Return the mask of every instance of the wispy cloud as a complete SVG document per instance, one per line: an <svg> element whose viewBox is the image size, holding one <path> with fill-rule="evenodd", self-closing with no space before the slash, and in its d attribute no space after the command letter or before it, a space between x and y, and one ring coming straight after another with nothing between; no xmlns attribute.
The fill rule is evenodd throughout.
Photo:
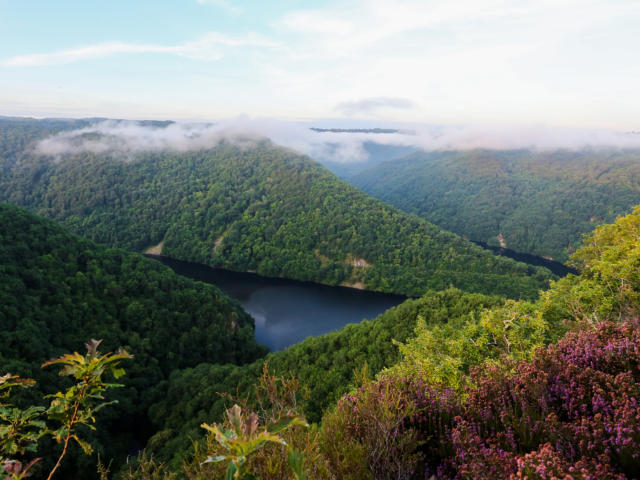
<svg viewBox="0 0 640 480"><path fill-rule="evenodd" d="M359 115L367 115L373 113L377 110L385 108L402 109L409 109L415 106L411 100L402 98L382 97L375 97L339 103L334 109L348 116Z"/></svg>
<svg viewBox="0 0 640 480"><path fill-rule="evenodd" d="M53 98L47 112L68 112L68 101L52 89L66 90L69 97L84 96L84 115L143 117L221 118L239 113L295 119L353 115L357 111L389 120L449 124L546 124L584 126L606 126L637 131L640 96L636 95L640 66L633 56L640 48L640 37L636 32L640 19L639 0L428 0L331 0L324 2L272 0L251 13L245 0L187 0L192 8L184 8L184 2L167 2L155 15L171 16L180 27L167 32L141 26L134 20L120 24L111 16L105 16L106 25L100 31L113 32L112 42L102 43L84 38L74 40L73 19L65 17L64 9L53 10L51 22L68 32L50 40L45 30L35 30L29 19L16 15L0 48L0 103L19 101L32 104L32 114L42 114L42 102L26 88L33 85ZM351 104L362 99L401 98L414 102L413 108ZM210 28L223 21L225 35L213 33L200 37L202 21L212 22ZM27 66L71 64L76 68L51 68L36 76ZM24 35L47 50L17 50ZM115 68L112 62L88 61L95 58L126 58L137 60ZM229 21L229 10L240 7L247 11ZM175 58L197 59L201 61L182 61L176 69ZM131 105L117 113L111 105ZM238 61L213 61L233 55ZM193 8L203 17L193 19Z"/></svg>
<svg viewBox="0 0 640 480"><path fill-rule="evenodd" d="M339 55L352 55L381 42L406 33L444 27L449 28L458 25L469 25L475 22L488 21L537 14L554 3L547 0L540 1L538 6L506 0L458 0L454 2L446 0L435 0L427 2L423 0L346 0L337 6L320 9L302 9L289 12L280 20L279 25L289 31L302 34L332 56ZM557 0L556 3L567 4L575 4L576 0Z"/></svg>
<svg viewBox="0 0 640 480"><path fill-rule="evenodd" d="M231 36L216 32L209 32L197 39L176 45L143 44L120 42L108 42L78 47L49 53L31 54L11 57L0 62L0 66L9 67L26 67L69 64L74 62L124 54L144 54L149 53L174 55L191 59L206 61L218 60L223 57L225 48L232 47L273 47L278 46L277 42L256 33L250 33L240 36Z"/></svg>

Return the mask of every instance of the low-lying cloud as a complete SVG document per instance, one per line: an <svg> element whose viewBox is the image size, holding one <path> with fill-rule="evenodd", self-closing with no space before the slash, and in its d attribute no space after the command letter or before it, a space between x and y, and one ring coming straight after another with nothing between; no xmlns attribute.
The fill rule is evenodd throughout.
<svg viewBox="0 0 640 480"><path fill-rule="evenodd" d="M603 148L626 149L640 148L640 135L612 130L598 129L567 128L539 126L519 126L501 127L462 126L437 129L416 134L418 139L414 145L425 150L459 150L482 149L504 150L527 149L540 151L597 149Z"/></svg>
<svg viewBox="0 0 640 480"><path fill-rule="evenodd" d="M120 156L129 157L143 151L170 151L185 152L213 148L223 141L229 142L242 147L250 147L267 138L277 144L322 160L334 157L340 161L357 161L366 159L366 153L362 145L365 140L364 133L354 136L336 133L321 133L311 130L306 125L269 119L252 119L245 116L213 123L175 123L160 127L144 125L137 122L109 120L76 130L63 132L40 141L34 149L37 154L58 157L86 152L101 154L113 153Z"/></svg>
<svg viewBox="0 0 640 480"><path fill-rule="evenodd" d="M130 158L137 153L145 151L194 151L212 148L224 141L244 147L249 147L266 138L277 144L308 155L320 161L349 162L365 161L369 157L364 145L368 142L393 146L412 147L428 151L486 149L504 150L525 149L548 151L562 149L571 150L607 148L622 149L640 149L640 134L614 131L542 127L482 127L474 126L440 127L416 125L391 133L312 131L307 124L243 116L214 123L173 123L167 126L152 126L130 121L104 121L82 129L60 133L40 141L35 147L36 153L57 157L84 152L99 154L112 153L123 158Z"/></svg>

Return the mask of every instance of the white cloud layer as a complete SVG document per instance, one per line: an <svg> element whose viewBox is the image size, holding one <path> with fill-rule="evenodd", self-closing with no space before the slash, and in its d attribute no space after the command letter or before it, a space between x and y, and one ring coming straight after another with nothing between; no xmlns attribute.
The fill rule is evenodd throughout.
<svg viewBox="0 0 640 480"><path fill-rule="evenodd" d="M242 146L250 146L267 137L275 143L308 155L315 159L342 162L366 161L365 141L387 145L410 146L426 150L517 149L554 150L558 149L611 148L640 149L640 134L601 130L551 128L538 126L493 128L472 126L450 127L434 127L415 125L410 130L403 130L395 134L319 132L310 130L308 125L265 118L251 118L243 116L212 124L198 123L175 123L165 127L152 127L129 121L107 121L79 130L61 133L40 141L35 149L37 153L57 157L67 154L75 154L85 151L101 154L112 153L128 157L142 151L193 151L215 147L223 140Z"/></svg>

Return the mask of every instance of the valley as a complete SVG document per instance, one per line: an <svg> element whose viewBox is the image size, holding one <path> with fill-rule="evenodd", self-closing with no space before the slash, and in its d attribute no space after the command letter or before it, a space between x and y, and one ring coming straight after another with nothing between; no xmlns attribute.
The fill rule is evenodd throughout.
<svg viewBox="0 0 640 480"><path fill-rule="evenodd" d="M640 480L640 129L639 0L540 1L504 0L346 0L0 1L0 480Z"/></svg>
<svg viewBox="0 0 640 480"><path fill-rule="evenodd" d="M311 159L259 137L244 144L233 138L203 149L122 151L118 134L108 139L110 151L98 153L86 150L85 121L3 120L10 147L3 148L0 203L0 323L4 332L0 357L4 369L37 379L38 387L15 400L23 407L55 389L56 377L35 367L46 358L79 348L86 336L103 338L106 349L126 348L134 357L115 400L95 425L99 434L87 433L87 441L110 459L119 479L138 480L126 464L132 450L137 469L160 472L168 480L173 473L211 475L201 449L221 448L201 430L203 423L228 419L232 403L282 419L293 413L315 424L309 429L284 433L287 442L304 455L307 470L320 479L346 478L357 470L366 478L373 465L352 452L376 451L379 438L413 435L434 438L451 449L468 422L480 422L485 385L492 395L502 395L502 382L521 382L513 368L557 375L549 367L530 364L543 357L557 368L581 364L582 356L556 362L556 346L579 342L587 350L596 342L636 342L627 316L637 308L637 211L611 225L600 225L572 256L569 265L508 249L514 242L507 231L486 243L447 231L426 220L415 195L427 184L437 198L466 193L466 179L457 172L444 193L443 178L414 175L414 183L403 177L403 166L429 154L367 146L382 157L341 170L346 179L371 185L403 185L403 189L386 188L397 209L354 188ZM593 157L590 173L580 172L574 158L570 166L595 182L611 179L606 188L620 184L623 172L630 174L621 206L635 195L634 158L614 158L620 169L602 169L599 157ZM429 462L418 463L402 443L392 445L402 454L401 466L423 473L445 468L465 470L459 459L429 450ZM96 468L90 457L74 449L59 475L92 480ZM492 224L476 209L483 203L472 194L464 212L452 211L450 218L466 228ZM463 164L476 155L488 170L496 158L511 159L514 152L447 152L438 166L444 169L453 156ZM54 132L72 140L75 150L46 156L34 146ZM401 426L382 437L374 432L353 435L352 420L365 430L386 417ZM426 425L446 425L445 431L408 422L404 406L432 419ZM283 451L266 449L249 464L259 470L263 461L282 461ZM495 177L510 184L514 193L540 181L526 177L518 187L511 172ZM43 467L54 463L55 445L40 445ZM493 211L501 208L500 186L492 185ZM608 459L618 471L633 472L633 466ZM155 136L163 133L168 124L150 124ZM573 229L561 215L545 217ZM560 192L539 194L565 203ZM102 134L90 133L89 142L105 142ZM397 466L384 466L384 476L395 475ZM598 375L612 375L616 370L604 365ZM475 454L474 469L487 470ZM549 178L551 166L560 161L555 157L544 169ZM550 229L528 222L531 231ZM596 421L585 413L579 422ZM604 325L596 334L587 326ZM390 169L374 182L379 169ZM495 442L491 435L476 441ZM539 390L547 387L524 382Z"/></svg>
<svg viewBox="0 0 640 480"><path fill-rule="evenodd" d="M256 274L215 269L202 265L146 254L147 257L154 258L173 269L177 273L192 279L215 285L230 297L240 302L243 309L255 319L255 337L257 342L266 346L272 351L282 350L311 336L318 336L341 328L349 324L358 323L365 319L373 319L387 310L403 302L407 297L353 289L337 286L329 286L285 279L264 277Z"/></svg>
<svg viewBox="0 0 640 480"><path fill-rule="evenodd" d="M490 246L500 247L501 240L508 248L517 252L549 258L564 263L580 244L583 235L593 230L598 224L612 222L618 216L629 212L640 200L640 153L639 149L586 148L578 151L562 150L539 151L521 150L501 151L483 150L418 152L390 161L363 163L355 171L337 170L345 179L365 192L408 212L416 214L441 227Z"/></svg>
<svg viewBox="0 0 640 480"><path fill-rule="evenodd" d="M359 285L364 289L417 297L429 289L436 290L451 286L483 293L499 293L512 298L532 298L555 277L547 270L499 257L459 236L446 231L414 215L395 209L343 182L315 161L261 138L242 144L239 140L218 142L213 148L190 151L143 151L127 154L118 150L119 137L91 137L88 149L96 141L109 141L110 154L95 154L90 151L77 151L86 139L82 130L77 134L66 132L63 141L75 145L70 153L57 157L31 154L9 163L9 169L0 179L0 200L26 207L39 214L59 221L71 230L96 242L141 252L162 242L162 254L176 259L269 276L336 285ZM16 123L13 136L25 135L24 125ZM156 136L169 127L153 126L150 131ZM363 259L366 263L353 264L352 259Z"/></svg>

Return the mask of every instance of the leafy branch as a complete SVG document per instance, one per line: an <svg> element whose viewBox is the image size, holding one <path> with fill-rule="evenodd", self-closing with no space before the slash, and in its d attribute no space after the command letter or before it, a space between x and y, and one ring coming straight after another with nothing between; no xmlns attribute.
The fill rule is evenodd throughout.
<svg viewBox="0 0 640 480"><path fill-rule="evenodd" d="M102 341L92 339L86 344L87 352L84 356L76 352L45 362L42 367L57 365L63 366L58 375L74 377L75 383L66 390L44 397L51 399L49 407L31 406L21 409L6 402L15 387L32 387L36 381L9 374L0 377L0 466L0 478L8 477L17 480L29 477L29 469L41 459L35 458L25 465L13 457L30 452L36 452L38 440L45 435L50 435L59 443L63 443L63 448L54 466L47 476L47 480L51 480L61 464L68 451L69 443L73 440L81 447L86 454L91 454L93 450L89 442L79 436L78 427L84 426L94 431L95 416L97 412L115 401L105 401L104 392L122 385L103 381L103 374L110 373L117 379L126 373L120 366L121 361L133 357L122 349L115 353L100 354L97 349ZM42 418L46 416L49 421L56 422L59 426L53 429Z"/></svg>
<svg viewBox="0 0 640 480"><path fill-rule="evenodd" d="M229 461L224 480L259 480L256 476L249 472L246 463L249 458L254 455L268 443L275 443L287 446L286 441L278 435L295 426L301 426L308 427L308 423L299 417L291 416L283 417L278 421L260 429L258 417L255 413L243 413L241 407L236 404L227 411L228 423L230 428L227 429L216 424L201 424L202 428L206 429L214 437L215 441L227 451L226 455L209 456L203 463L215 463L225 461ZM289 464L297 480L303 480L307 477L303 471L303 456L299 451L289 450Z"/></svg>
<svg viewBox="0 0 640 480"><path fill-rule="evenodd" d="M8 374L0 377L0 464L4 473L17 480L29 476L29 469L41 459L39 458L32 459L26 466L21 462L12 458L16 455L23 455L27 452L35 452L37 448L37 441L44 435L45 423L41 418L44 407L31 406L23 410L3 401L10 396L12 389L16 387L25 388L35 386L35 380L22 378L16 375Z"/></svg>
<svg viewBox="0 0 640 480"><path fill-rule="evenodd" d="M41 366L62 365L59 376L73 376L77 382L66 390L47 397L53 399L46 413L49 418L60 423L60 427L54 430L48 431L58 443L63 443L63 449L55 465L49 474L47 480L51 479L59 467L68 450L69 441L74 440L88 456L93 450L90 444L78 436L77 429L81 424L94 431L95 416L96 412L115 401L106 402L103 395L106 390L123 385L103 382L102 375L110 371L116 379L124 375L125 371L119 367L121 361L133 356L121 349L116 354L110 353L100 355L97 349L102 341L92 339L85 345L87 349L87 354L81 356L77 351L46 362Z"/></svg>

